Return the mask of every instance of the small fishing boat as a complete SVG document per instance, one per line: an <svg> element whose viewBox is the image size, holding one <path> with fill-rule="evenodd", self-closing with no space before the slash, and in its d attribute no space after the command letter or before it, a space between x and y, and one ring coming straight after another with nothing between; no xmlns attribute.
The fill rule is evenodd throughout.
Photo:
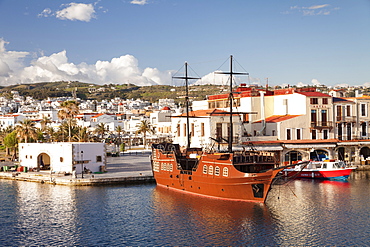
<svg viewBox="0 0 370 247"><path fill-rule="evenodd" d="M348 167L344 161L332 160L326 160L324 161L312 161L308 163L299 163L294 167L287 168L283 170L284 176L289 177L305 178L322 179L326 179L343 180L347 179L350 175L352 171L356 169L356 167Z"/></svg>
<svg viewBox="0 0 370 247"><path fill-rule="evenodd" d="M183 150L180 149L180 144L170 142L153 144L152 149L151 163L153 172L157 185L171 189L211 197L233 200L261 202L265 201L272 184L277 174L287 167L281 167L276 154L271 152L260 152L252 149L250 150L245 149L239 150L233 149L233 129L232 116L235 114L244 114L234 111L233 106L232 78L234 74L243 74L232 71L232 55L230 58L230 72L224 72L222 73L230 75L230 86L229 101L230 111L222 113L230 116L229 129L229 138L222 140L227 142L228 146L227 150L220 150L208 149L197 147L192 147L190 142L189 119L192 115L189 109L188 85L187 81L190 77L187 76L187 63L185 64L186 72L185 77L179 77L186 80L186 101L187 135L188 138L187 143L181 143L187 147ZM223 141L211 137L211 139L219 142Z"/></svg>

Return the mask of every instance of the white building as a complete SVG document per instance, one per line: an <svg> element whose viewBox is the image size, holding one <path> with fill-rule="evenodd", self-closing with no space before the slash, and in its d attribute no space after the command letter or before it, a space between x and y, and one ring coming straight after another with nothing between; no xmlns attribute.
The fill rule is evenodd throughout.
<svg viewBox="0 0 370 247"><path fill-rule="evenodd" d="M27 169L47 170L58 173L71 173L74 169L78 175L84 168L92 172L99 172L105 169L106 161L105 143L72 143L63 142L59 143L19 143L19 157L20 165L29 168Z"/></svg>

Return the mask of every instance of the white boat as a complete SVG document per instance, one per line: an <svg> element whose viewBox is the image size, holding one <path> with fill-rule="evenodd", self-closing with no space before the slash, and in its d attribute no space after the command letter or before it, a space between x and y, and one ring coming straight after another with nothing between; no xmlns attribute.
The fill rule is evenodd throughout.
<svg viewBox="0 0 370 247"><path fill-rule="evenodd" d="M326 179L347 179L350 175L352 171L356 169L356 167L348 167L344 161L332 160L326 160L324 161L312 161L307 164L307 162L303 162L299 163L294 167L284 169L283 172L284 176L291 177L295 176L298 178L303 178Z"/></svg>

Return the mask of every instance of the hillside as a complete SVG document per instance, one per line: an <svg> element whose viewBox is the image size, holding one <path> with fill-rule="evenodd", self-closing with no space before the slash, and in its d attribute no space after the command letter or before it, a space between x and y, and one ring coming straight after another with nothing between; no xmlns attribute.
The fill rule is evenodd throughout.
<svg viewBox="0 0 370 247"><path fill-rule="evenodd" d="M99 85L79 82L77 81L60 81L58 82L48 82L29 84L12 85L5 87L0 87L0 95L10 98L12 95L11 91L18 91L21 96L31 96L36 99L40 100L48 98L58 97L75 96L84 100L96 100L98 101L110 99L117 97L124 99L141 99L146 100L152 103L164 98L173 98L177 103L181 101L185 94L185 87L176 87L168 85L164 85L144 86L142 87L131 84L119 84ZM196 100L200 100L205 99L207 95L217 94L220 93L220 86L212 85L190 86L189 97Z"/></svg>

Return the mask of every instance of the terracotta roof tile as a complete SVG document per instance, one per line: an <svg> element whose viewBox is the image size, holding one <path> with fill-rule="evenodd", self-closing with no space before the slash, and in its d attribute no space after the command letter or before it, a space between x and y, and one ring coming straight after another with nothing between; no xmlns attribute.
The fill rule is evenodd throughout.
<svg viewBox="0 0 370 247"><path fill-rule="evenodd" d="M265 120L266 123L273 123L285 121L299 116L303 116L301 115L272 115L274 116L267 117ZM261 120L259 120L253 123L259 123L263 121Z"/></svg>

